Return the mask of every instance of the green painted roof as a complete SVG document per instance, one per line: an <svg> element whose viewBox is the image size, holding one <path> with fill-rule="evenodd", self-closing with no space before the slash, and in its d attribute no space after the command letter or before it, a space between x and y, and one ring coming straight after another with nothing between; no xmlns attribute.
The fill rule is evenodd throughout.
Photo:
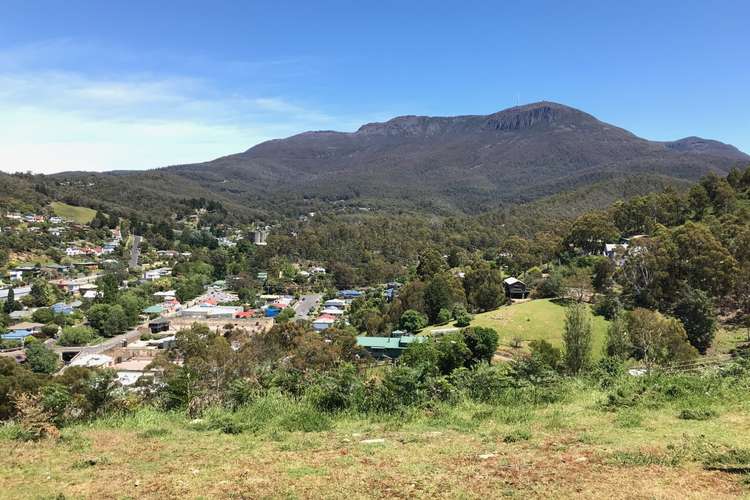
<svg viewBox="0 0 750 500"><path fill-rule="evenodd" d="M143 309L143 313L150 314L161 314L164 310L164 308L160 305L154 305Z"/></svg>
<svg viewBox="0 0 750 500"><path fill-rule="evenodd" d="M427 337L421 336L386 337L357 336L357 345L367 348L376 349L404 349L411 343L416 341L421 342L427 339Z"/></svg>

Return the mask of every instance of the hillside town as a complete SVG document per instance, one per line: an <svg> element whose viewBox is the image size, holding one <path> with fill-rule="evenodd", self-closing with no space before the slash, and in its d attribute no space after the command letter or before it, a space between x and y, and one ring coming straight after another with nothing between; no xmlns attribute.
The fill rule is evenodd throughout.
<svg viewBox="0 0 750 500"><path fill-rule="evenodd" d="M250 279L253 293L248 293L246 277L228 274L219 280L185 284L183 278L192 256L190 251L143 249L149 241L131 233L123 234L121 227L79 222L48 214L6 212L0 230L4 235L49 236L37 249L45 248L42 256L31 244L29 253L19 252L7 260L4 279L0 284L0 303L7 314L0 337L0 355L22 364L42 346L60 358L54 370L61 372L70 367L113 369L123 387L133 386L142 376L157 382L163 369L152 366L155 358L173 347L178 330L200 323L232 339L234 348L239 348L241 338L269 331L276 322L307 321L315 331L321 332L335 325L348 326L347 311L352 301L364 295L369 288L335 290L323 266L314 263L294 264L286 282L280 270L278 280L268 281L268 271L260 270ZM266 246L270 227L251 230L246 240L242 230L221 227L219 232L226 235L213 238L217 247L231 248L247 241L256 246ZM98 305L111 303L110 294L126 295L126 318L118 324L109 317L97 318ZM378 358L389 358L382 346L388 344L389 338L367 338L360 336L357 343ZM181 223L184 232L195 229L207 213L206 209L197 209ZM385 297L392 301L398 282L377 287ZM387 351L395 359L405 343ZM200 230L207 234L214 228L203 224ZM393 331L399 336L408 332ZM243 281L240 289L235 281Z"/></svg>

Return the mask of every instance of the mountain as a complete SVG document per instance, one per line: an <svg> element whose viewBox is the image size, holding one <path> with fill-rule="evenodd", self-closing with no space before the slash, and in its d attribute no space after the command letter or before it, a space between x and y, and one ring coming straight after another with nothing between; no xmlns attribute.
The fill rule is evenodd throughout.
<svg viewBox="0 0 750 500"><path fill-rule="evenodd" d="M220 201L231 214L242 219L272 221L330 207L357 212L362 209L417 212L442 215L483 213L529 205L547 207L548 214L573 214L609 205L612 201L672 186L682 189L711 170L724 175L733 167L750 165L750 157L732 146L713 140L690 137L671 142L649 141L574 108L551 102L539 102L490 114L449 117L401 116L382 123L368 123L354 132L316 131L265 142L240 153L197 164L172 166L148 171L123 171L104 173L69 172L45 177L0 179L0 200L5 189L10 197L24 190L71 203L123 214L144 213L157 218L189 208L189 199L204 198Z"/></svg>
<svg viewBox="0 0 750 500"><path fill-rule="evenodd" d="M489 115L473 115L450 117L402 116L383 123L368 123L352 133L329 131L307 132L287 138L262 143L244 152L203 163L168 167L164 171L193 181L215 192L258 201L274 199L356 200L447 209L475 212L510 203L523 202L607 180L633 176L655 176L692 181L710 171L725 173L736 164L750 161L750 157L733 147L717 141L691 137L672 142L649 141L618 127L605 123L582 111L552 102L540 102L508 109Z"/></svg>

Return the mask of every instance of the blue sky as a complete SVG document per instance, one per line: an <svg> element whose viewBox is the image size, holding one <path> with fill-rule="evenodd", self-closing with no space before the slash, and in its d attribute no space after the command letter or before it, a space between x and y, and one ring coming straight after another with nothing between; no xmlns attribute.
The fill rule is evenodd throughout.
<svg viewBox="0 0 750 500"><path fill-rule="evenodd" d="M486 114L517 104L547 99L571 105L650 139L667 140L694 135L724 140L750 153L750 37L747 33L750 1L523 1L350 1L250 2L132 1L124 2L4 0L0 6L0 170L48 172L67 170L139 169L206 160L246 149L261 141L312 129L355 130L360 124L406 114Z"/></svg>

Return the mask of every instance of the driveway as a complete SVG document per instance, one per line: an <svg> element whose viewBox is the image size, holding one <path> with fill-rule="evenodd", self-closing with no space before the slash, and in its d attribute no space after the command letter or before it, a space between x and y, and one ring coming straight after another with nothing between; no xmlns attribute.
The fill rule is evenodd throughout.
<svg viewBox="0 0 750 500"><path fill-rule="evenodd" d="M294 304L293 308L295 312L295 319L308 319L310 313L318 308L323 296L322 294L307 294L300 297L300 299Z"/></svg>

